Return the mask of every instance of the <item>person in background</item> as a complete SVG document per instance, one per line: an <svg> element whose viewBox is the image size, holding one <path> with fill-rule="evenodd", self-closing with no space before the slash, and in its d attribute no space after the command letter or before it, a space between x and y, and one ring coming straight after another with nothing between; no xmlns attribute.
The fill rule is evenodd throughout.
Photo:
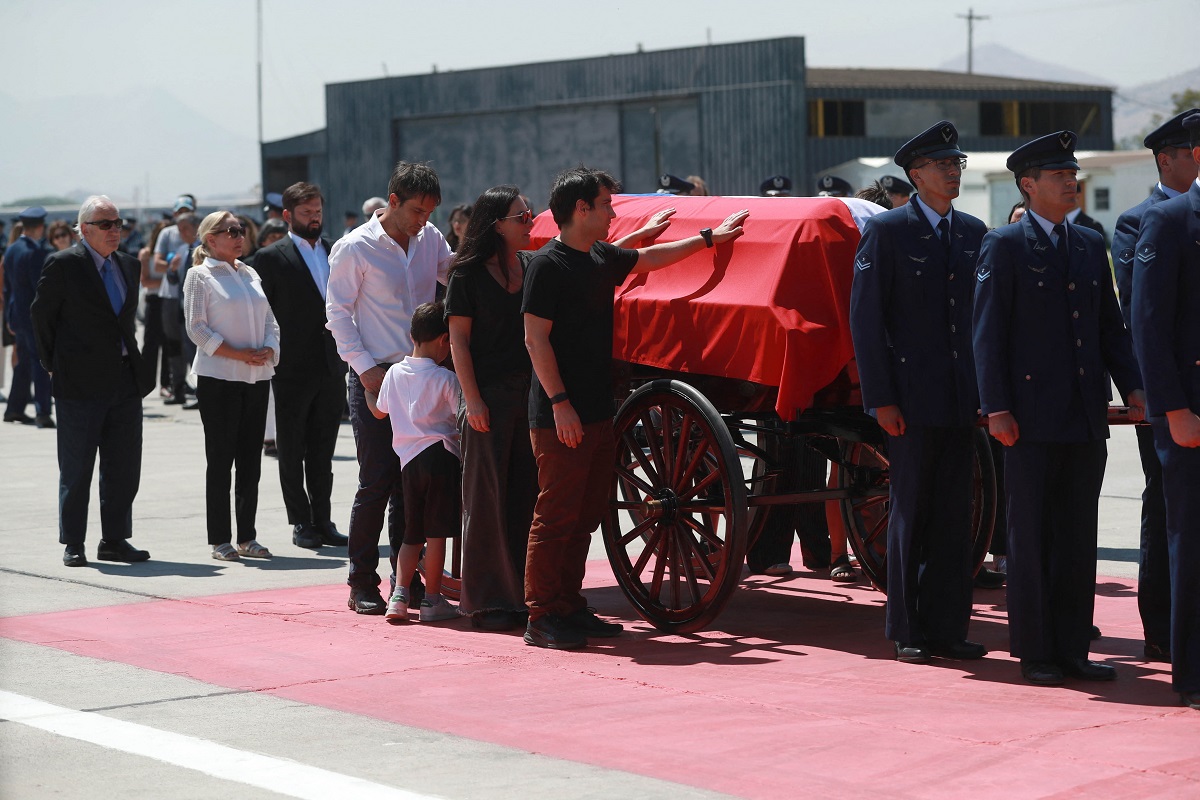
<svg viewBox="0 0 1200 800"><path fill-rule="evenodd" d="M141 247L137 254L141 269L141 280L145 301L145 311L143 337L144 341L144 358L150 366L152 373L159 376L159 395L167 399L171 396L170 370L168 352L165 345L160 291L164 274L158 271L153 252L161 233L169 224L165 221L159 221L153 228L148 242Z"/></svg>
<svg viewBox="0 0 1200 800"><path fill-rule="evenodd" d="M253 266L255 254L259 248L257 243L259 235L259 229L257 224L251 219L244 215L237 215L237 220L246 230L246 234L243 239L242 249L240 259L248 265Z"/></svg>
<svg viewBox="0 0 1200 800"><path fill-rule="evenodd" d="M192 269L188 271L183 290L187 334L197 347L193 369L197 377L197 394L205 437L207 530L213 558L222 561L272 557L269 550L257 542L255 528L261 460L260 442L263 438L269 381L279 360L279 330L257 273L238 259L246 232L232 212L219 211L209 214L199 225ZM231 544L230 497L231 470L237 468L234 484L237 548Z"/></svg>
<svg viewBox="0 0 1200 800"><path fill-rule="evenodd" d="M821 197L849 197L853 195L853 186L847 181L837 176L827 175L820 178L817 182L817 189L816 196Z"/></svg>
<svg viewBox="0 0 1200 800"><path fill-rule="evenodd" d="M282 194L277 192L266 193L264 200L265 204L263 209L265 222L273 219L282 219Z"/></svg>
<svg viewBox="0 0 1200 800"><path fill-rule="evenodd" d="M449 214L448 229L446 240L452 251L456 252L468 226L472 213L472 206L468 204L461 204L454 207Z"/></svg>
<svg viewBox="0 0 1200 800"><path fill-rule="evenodd" d="M686 177L686 181L692 184L693 188L687 193L690 196L710 196L710 192L704 179L697 175L690 175Z"/></svg>
<svg viewBox="0 0 1200 800"><path fill-rule="evenodd" d="M46 210L41 207L29 207L20 212L18 220L23 233L9 247L4 255L6 288L5 299L9 327L15 335L16 357L10 394L3 418L5 422L19 422L23 424L36 424L38 428L53 429L51 377L38 360L35 331L31 311L44 262L50 251L44 241ZM30 397L31 384L36 416L31 418L25 413Z"/></svg>
<svg viewBox="0 0 1200 800"><path fill-rule="evenodd" d="M145 243L144 238L138 228L136 220L132 219L124 219L122 227L122 238L119 249L127 254L136 258Z"/></svg>
<svg viewBox="0 0 1200 800"><path fill-rule="evenodd" d="M288 228L287 223L280 219L278 220L270 220L264 223L259 230L258 237L258 249L261 250L273 244L288 235Z"/></svg>
<svg viewBox="0 0 1200 800"><path fill-rule="evenodd" d="M159 286L159 295L161 300L163 329L163 349L168 362L171 379L171 394L163 404L190 407L186 397L189 388L186 380L191 341L184 332L184 318L181 289L189 265L192 246L196 239L199 218L185 207L175 218L175 224L162 230L155 248L155 267L163 271L163 279Z"/></svg>
<svg viewBox="0 0 1200 800"><path fill-rule="evenodd" d="M886 193L889 200L889 208L897 208L908 203L909 199L915 190L911 184L901 178L890 175L885 175L876 182Z"/></svg>
<svg viewBox="0 0 1200 800"><path fill-rule="evenodd" d="M342 235L344 236L353 230L358 224L358 214L353 211L345 211L343 219L343 223L344 225Z"/></svg>
<svg viewBox="0 0 1200 800"><path fill-rule="evenodd" d="M362 208L362 215L365 222L369 222L371 218L388 206L388 200L384 198L376 196L364 201Z"/></svg>

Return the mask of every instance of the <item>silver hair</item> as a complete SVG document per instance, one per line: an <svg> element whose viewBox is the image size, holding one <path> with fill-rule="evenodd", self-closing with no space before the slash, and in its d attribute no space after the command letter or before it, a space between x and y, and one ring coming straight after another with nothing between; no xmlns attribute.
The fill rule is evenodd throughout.
<svg viewBox="0 0 1200 800"><path fill-rule="evenodd" d="M109 205L119 212L114 202L108 197L104 195L92 195L85 199L79 210L77 220L78 224L76 230L78 231L82 223L91 221L91 218L98 206L105 204Z"/></svg>
<svg viewBox="0 0 1200 800"><path fill-rule="evenodd" d="M363 216L369 221L376 211L387 207L388 201L381 197L376 196L369 199L363 203L362 210Z"/></svg>

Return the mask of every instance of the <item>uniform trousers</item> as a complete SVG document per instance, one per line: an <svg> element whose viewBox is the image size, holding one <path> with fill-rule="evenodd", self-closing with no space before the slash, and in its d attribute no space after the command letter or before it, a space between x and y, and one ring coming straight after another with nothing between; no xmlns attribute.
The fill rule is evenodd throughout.
<svg viewBox="0 0 1200 800"><path fill-rule="evenodd" d="M233 536L230 513L230 486L232 478L238 544L256 539L256 518L262 451L261 445L270 383L266 380L250 383L200 376L197 380L197 398L205 435L206 473L206 507L208 543L212 545L230 544Z"/></svg>
<svg viewBox="0 0 1200 800"><path fill-rule="evenodd" d="M1171 608L1170 646L1172 657L1172 687L1179 692L1200 692L1200 448L1186 448L1173 443L1165 418L1159 417L1152 420L1155 441L1161 463L1166 512L1166 530L1170 572Z"/></svg>
<svg viewBox="0 0 1200 800"><path fill-rule="evenodd" d="M5 414L16 416L24 414L31 397L31 386L36 415L50 415L52 405L52 389L50 376L42 366L38 358L33 330L15 332L15 348L17 356L17 363L14 367L10 392Z"/></svg>
<svg viewBox="0 0 1200 800"><path fill-rule="evenodd" d="M363 386L357 373L351 369L349 380L349 399L351 423L355 439L359 466L359 482L351 511L348 535L349 572L347 582L352 588L373 589L381 584L377 569L379 561L379 540L386 510L391 570L394 576L397 555L404 536L404 508L400 460L392 447L392 430L389 418L377 419L366 406Z"/></svg>
<svg viewBox="0 0 1200 800"><path fill-rule="evenodd" d="M560 442L554 428L532 428L530 435L537 466L539 490L529 535L525 575L525 599L532 622L547 614L566 616L587 606L581 592L592 532L598 527L607 512L615 459L615 440L612 419L584 425L582 442L573 450Z"/></svg>
<svg viewBox="0 0 1200 800"><path fill-rule="evenodd" d="M890 511L887 535L887 599L885 632L888 638L899 643L957 642L966 638L972 604L971 554L972 550L971 522L973 427L932 427L909 425L903 437L888 436Z"/></svg>
<svg viewBox="0 0 1200 800"><path fill-rule="evenodd" d="M131 366L125 361L120 379L108 396L83 399L58 398L57 447L60 472L59 495L59 544L84 544L92 479L98 454L100 475L99 484L101 535L103 540L114 542L130 538L132 534L132 504L139 488L142 452L142 400Z"/></svg>
<svg viewBox="0 0 1200 800"><path fill-rule="evenodd" d="M1138 585L1138 606L1146 642L1169 650L1171 606L1171 581L1167 543L1166 512L1163 490L1162 466L1155 445L1153 428L1140 424L1136 429L1141 464L1145 477L1145 486L1142 496Z"/></svg>
<svg viewBox="0 0 1200 800"><path fill-rule="evenodd" d="M1008 519L1008 558L1007 598L1011 655L1022 660L1050 662L1087 658L1095 599L1098 503L1107 457L1107 446L1104 440L1080 442L1039 442L1020 439L1005 451L1006 498Z"/></svg>
<svg viewBox="0 0 1200 800"><path fill-rule="evenodd" d="M465 407L459 407L459 425L461 434L463 515L461 610L466 613L494 610L513 611L524 609L524 590L527 544L538 492L538 474L530 437L527 412L530 376L514 375L479 389L489 413L489 432L475 431L466 421Z"/></svg>
<svg viewBox="0 0 1200 800"><path fill-rule="evenodd" d="M275 405L275 436L278 452L279 478L289 524L323 524L331 521L331 497L333 482L332 463L346 398L346 383L343 375L326 375L318 377L295 380L273 378Z"/></svg>
<svg viewBox="0 0 1200 800"><path fill-rule="evenodd" d="M164 337L162 321L162 299L156 294L145 294L145 317L142 354L152 373L159 373L158 379L160 387L166 387L170 385L169 355L162 346ZM161 352L161 367L159 366Z"/></svg>

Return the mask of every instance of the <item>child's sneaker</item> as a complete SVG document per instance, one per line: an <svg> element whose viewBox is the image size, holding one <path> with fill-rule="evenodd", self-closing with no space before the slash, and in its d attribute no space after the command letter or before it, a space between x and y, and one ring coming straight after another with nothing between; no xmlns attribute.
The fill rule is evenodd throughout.
<svg viewBox="0 0 1200 800"><path fill-rule="evenodd" d="M457 608L451 604L442 595L428 596L420 603L419 618L421 622L430 622L441 621L455 618L459 616Z"/></svg>
<svg viewBox="0 0 1200 800"><path fill-rule="evenodd" d="M408 605L406 599L398 593L393 593L388 604L385 615L385 619L390 623L395 623L407 621L409 617L408 612Z"/></svg>

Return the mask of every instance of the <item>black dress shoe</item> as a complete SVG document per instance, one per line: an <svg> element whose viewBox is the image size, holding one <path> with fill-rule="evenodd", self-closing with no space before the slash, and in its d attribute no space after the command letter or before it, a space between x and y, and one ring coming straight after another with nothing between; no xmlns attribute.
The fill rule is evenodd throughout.
<svg viewBox="0 0 1200 800"><path fill-rule="evenodd" d="M1181 698L1182 704L1190 708L1200 710L1200 691L1195 692L1181 692Z"/></svg>
<svg viewBox="0 0 1200 800"><path fill-rule="evenodd" d="M1102 634L1100 629L1095 625L1091 625L1089 635L1091 640L1097 640L1101 638Z"/></svg>
<svg viewBox="0 0 1200 800"><path fill-rule="evenodd" d="M365 589L353 588L346 606L359 614L368 615L383 615L386 611L386 603L376 588Z"/></svg>
<svg viewBox="0 0 1200 800"><path fill-rule="evenodd" d="M553 614L547 614L535 620L530 619L523 639L527 645L551 649L570 650L584 648L587 644L587 638L580 630L570 625L562 618Z"/></svg>
<svg viewBox="0 0 1200 800"><path fill-rule="evenodd" d="M1057 665L1046 662L1021 660L1021 672L1023 677L1027 682L1037 685L1061 685L1064 681L1063 671Z"/></svg>
<svg viewBox="0 0 1200 800"><path fill-rule="evenodd" d="M64 565L68 567L80 567L87 566L88 562L85 555L84 546L81 544L70 544L65 547L63 558Z"/></svg>
<svg viewBox="0 0 1200 800"><path fill-rule="evenodd" d="M974 579L974 586L978 588L992 590L1001 588L1005 585L1006 579L1006 574L983 567L981 567Z"/></svg>
<svg viewBox="0 0 1200 800"><path fill-rule="evenodd" d="M163 400L163 405L183 405L187 402L185 397L181 394L177 395L173 395Z"/></svg>
<svg viewBox="0 0 1200 800"><path fill-rule="evenodd" d="M931 655L943 658L957 660L973 660L980 659L987 655L987 648L982 644L967 640L933 643L928 646L928 650Z"/></svg>
<svg viewBox="0 0 1200 800"><path fill-rule="evenodd" d="M322 546L322 540L321 536L312 525L304 523L294 524L292 539L294 545L303 548L316 550Z"/></svg>
<svg viewBox="0 0 1200 800"><path fill-rule="evenodd" d="M147 561L150 557L149 552L135 548L125 539L115 541L101 540L98 546L97 555L98 560L133 563Z"/></svg>
<svg viewBox="0 0 1200 800"><path fill-rule="evenodd" d="M1065 675L1076 679L1090 681L1112 681L1116 679L1117 675L1116 669L1109 665L1082 658L1062 660L1059 665Z"/></svg>
<svg viewBox="0 0 1200 800"><path fill-rule="evenodd" d="M519 626L515 613L504 610L490 610L471 615L471 623L473 627L481 630L497 632L511 630Z"/></svg>
<svg viewBox="0 0 1200 800"><path fill-rule="evenodd" d="M35 424L38 429L55 429L56 425L50 415L46 414L44 415L38 414L35 419Z"/></svg>
<svg viewBox="0 0 1200 800"><path fill-rule="evenodd" d="M928 647L922 644L895 642L895 656L897 661L908 663L927 663L930 659L930 651Z"/></svg>
<svg viewBox="0 0 1200 800"><path fill-rule="evenodd" d="M620 636L624 628L618 623L605 622L597 617L592 608L582 608L563 618L564 622L580 631L585 637L610 638Z"/></svg>
<svg viewBox="0 0 1200 800"><path fill-rule="evenodd" d="M1171 663L1171 654L1169 649L1155 644L1146 643L1144 647L1144 656L1147 661L1167 663Z"/></svg>
<svg viewBox="0 0 1200 800"><path fill-rule="evenodd" d="M35 423L35 419L23 413L12 413L14 414L5 413L3 417L4 422L17 422L28 425Z"/></svg>
<svg viewBox="0 0 1200 800"><path fill-rule="evenodd" d="M330 546L343 547L348 545L348 537L340 533L332 521L326 521L315 526L321 544Z"/></svg>

